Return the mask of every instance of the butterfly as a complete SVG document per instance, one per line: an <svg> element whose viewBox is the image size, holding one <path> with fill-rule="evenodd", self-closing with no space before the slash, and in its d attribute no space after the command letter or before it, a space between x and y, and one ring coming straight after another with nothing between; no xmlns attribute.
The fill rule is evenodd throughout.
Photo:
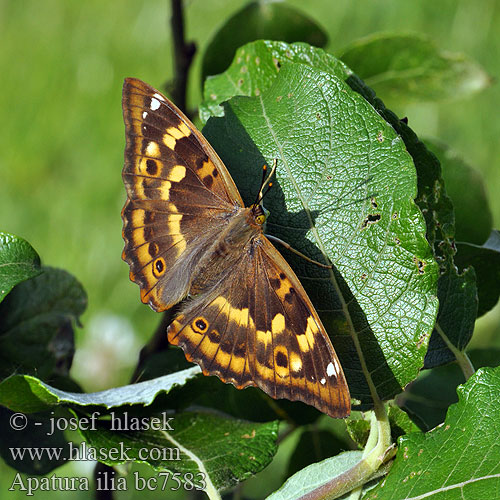
<svg viewBox="0 0 500 500"><path fill-rule="evenodd" d="M125 165L122 174L127 193L127 200L122 211L124 247L122 258L130 265L130 279L139 285L142 302L147 303L156 311L164 311L187 298L167 330L169 342L182 348L188 360L198 363L205 375L214 375L240 389L255 385L272 397L302 401L333 417L346 417L350 412L350 394L341 365L319 316L294 272L262 231L267 216L261 201L246 208L239 192L227 169L210 144L182 112L160 92L138 79L128 78L124 82L122 103L126 133Z"/></svg>

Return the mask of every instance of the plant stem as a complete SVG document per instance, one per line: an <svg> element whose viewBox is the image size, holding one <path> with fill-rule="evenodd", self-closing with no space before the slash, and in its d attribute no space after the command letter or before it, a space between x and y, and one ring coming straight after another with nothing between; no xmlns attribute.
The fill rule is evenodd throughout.
<svg viewBox="0 0 500 500"><path fill-rule="evenodd" d="M173 100L180 109L186 112L187 107L186 99L188 76L189 69L196 50L196 45L192 42L185 42L183 0L171 0L171 16L170 20L172 33L173 43L174 76L170 93Z"/></svg>
<svg viewBox="0 0 500 500"><path fill-rule="evenodd" d="M454 355L456 359L458 364L461 369L466 380L468 380L475 372L474 366L465 352L460 350L451 342L446 334L442 329L438 323L436 323L435 328L448 348Z"/></svg>

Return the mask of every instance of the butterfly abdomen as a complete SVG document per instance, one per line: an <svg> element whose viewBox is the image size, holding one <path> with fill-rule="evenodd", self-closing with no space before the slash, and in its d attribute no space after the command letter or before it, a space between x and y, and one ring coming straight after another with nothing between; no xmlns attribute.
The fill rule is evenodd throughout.
<svg viewBox="0 0 500 500"><path fill-rule="evenodd" d="M211 289L219 282L232 272L251 245L251 241L254 236L260 232L260 229L249 225L247 221L247 213L248 209L238 209L238 212L231 217L227 225L217 236L213 241L212 245L199 260L193 273L194 277L190 291L191 295L199 294Z"/></svg>

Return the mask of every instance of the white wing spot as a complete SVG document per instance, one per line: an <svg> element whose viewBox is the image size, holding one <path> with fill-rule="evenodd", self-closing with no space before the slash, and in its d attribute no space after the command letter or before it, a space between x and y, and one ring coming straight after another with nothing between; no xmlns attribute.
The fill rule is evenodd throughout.
<svg viewBox="0 0 500 500"><path fill-rule="evenodd" d="M332 362L330 362L327 366L327 375L330 376L334 375L336 372L335 368Z"/></svg>
<svg viewBox="0 0 500 500"><path fill-rule="evenodd" d="M154 93L153 96L161 101L165 102L165 98L160 94L158 93Z"/></svg>
<svg viewBox="0 0 500 500"><path fill-rule="evenodd" d="M145 110L142 114L142 118L145 119L147 116L148 114Z"/></svg>
<svg viewBox="0 0 500 500"><path fill-rule="evenodd" d="M320 381L321 384L324 385L325 385L326 381L325 377L324 379L323 377Z"/></svg>
<svg viewBox="0 0 500 500"><path fill-rule="evenodd" d="M156 110L159 109L160 105L160 101L159 101L153 97L152 99L151 97L151 102L150 107L152 110Z"/></svg>

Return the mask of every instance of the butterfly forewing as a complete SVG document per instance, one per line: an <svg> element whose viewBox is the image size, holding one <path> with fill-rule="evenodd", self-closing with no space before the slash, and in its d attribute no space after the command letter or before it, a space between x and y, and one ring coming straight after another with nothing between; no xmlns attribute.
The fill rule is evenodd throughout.
<svg viewBox="0 0 500 500"><path fill-rule="evenodd" d="M225 168L221 168L221 161L193 125L172 103L150 86L136 79L126 79L123 91L123 108L127 139L123 176L128 198L123 210L125 248L122 257L130 264L130 278L140 285L142 302L149 302L155 310L166 310L186 296L190 285L190 273L200 255L211 243L210 239L211 233L219 231L228 215L242 205L241 199Z"/></svg>

